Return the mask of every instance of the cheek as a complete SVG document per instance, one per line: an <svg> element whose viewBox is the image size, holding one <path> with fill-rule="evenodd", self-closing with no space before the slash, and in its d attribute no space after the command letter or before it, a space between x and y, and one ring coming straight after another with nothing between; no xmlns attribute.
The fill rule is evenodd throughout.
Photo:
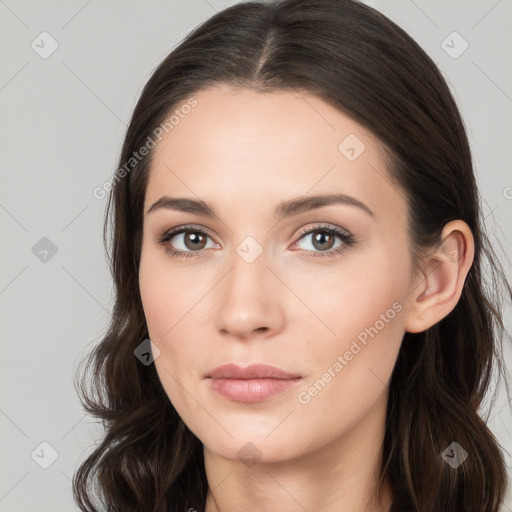
<svg viewBox="0 0 512 512"><path fill-rule="evenodd" d="M169 264L166 256L161 253L156 249L150 248L148 250L143 249L139 271L139 288L145 316L151 339L158 344L164 343L167 338L171 339L185 316L190 313L201 298L202 287L190 285L194 271L184 271Z"/></svg>
<svg viewBox="0 0 512 512"><path fill-rule="evenodd" d="M305 383L297 391L295 399L301 413L297 418L303 418L304 426L309 425L314 442L323 442L355 427L379 403L382 408L386 398L387 386L395 364L403 335L403 307L399 301L391 301L394 295L386 297L379 296L375 301L370 300L362 301L360 309L352 309L349 315L341 307L337 316L330 319L331 324L338 335L334 341L315 342L305 355L310 362L312 370ZM321 432L317 433L317 418L323 419Z"/></svg>
<svg viewBox="0 0 512 512"><path fill-rule="evenodd" d="M403 309L409 286L408 271L409 263L407 253L395 254L389 250L381 249L362 254L354 253L341 262L339 267L324 268L313 272L304 273L300 278L295 277L295 289L307 298L307 302L330 329L331 333L327 338L337 343L337 350L342 350L346 343L359 336L360 340L364 342L369 330L387 335L391 329L395 334L400 332L403 315L398 314Z"/></svg>
<svg viewBox="0 0 512 512"><path fill-rule="evenodd" d="M297 397L299 403L310 406L319 412L335 402L341 407L333 412L339 419L358 416L377 399L385 389L393 370L404 333L405 301L408 289L408 258L406 254L398 255L384 252L345 267L338 273L333 273L332 280L325 282L314 293L311 304L315 303L318 314L335 334L325 338L311 338L305 357L309 358L311 371L306 383L300 390L303 394Z"/></svg>
<svg viewBox="0 0 512 512"><path fill-rule="evenodd" d="M183 273L171 271L168 265L159 261L158 255L152 259L147 253L141 260L139 275L139 285L142 302L150 339L159 347L160 353L154 363L162 386L170 401L183 419L189 423L193 423L194 418L201 415L198 405L184 389L192 389L193 379L197 378L193 362L200 360L201 348L194 340L198 338L191 326L189 315L193 314L192 304L197 301L185 285Z"/></svg>
<svg viewBox="0 0 512 512"><path fill-rule="evenodd" d="M205 305L207 301L201 301L205 293L204 279L197 279L197 270L172 267L165 256L150 248L147 252L143 252L139 272L139 288L150 340L160 348L160 355L155 361L158 373L171 399L177 392L173 376L181 382L199 376L200 370L196 363L201 361L204 350L204 334L201 330L206 317Z"/></svg>

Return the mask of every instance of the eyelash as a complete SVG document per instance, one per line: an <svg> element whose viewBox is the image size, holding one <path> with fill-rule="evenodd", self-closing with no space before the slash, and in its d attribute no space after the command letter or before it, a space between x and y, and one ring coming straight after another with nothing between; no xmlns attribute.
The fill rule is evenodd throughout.
<svg viewBox="0 0 512 512"><path fill-rule="evenodd" d="M356 242L355 236L347 231L325 225L320 225L306 229L300 232L296 241L294 244L306 235L318 231L328 233L339 237L343 243L338 248L327 251L312 252L314 251L304 251L308 253L314 252L309 257L315 258L322 257L333 257L339 255L348 247L353 246ZM209 234L202 229L189 225L177 227L164 232L161 236L158 241L172 257L184 258L200 256L207 250L197 251L183 251L170 248L167 243L178 234L189 232L198 233L204 236L211 238Z"/></svg>

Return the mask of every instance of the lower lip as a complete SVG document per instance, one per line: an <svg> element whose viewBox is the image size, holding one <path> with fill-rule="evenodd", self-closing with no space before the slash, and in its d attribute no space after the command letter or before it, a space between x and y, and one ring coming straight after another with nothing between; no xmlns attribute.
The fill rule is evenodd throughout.
<svg viewBox="0 0 512 512"><path fill-rule="evenodd" d="M237 402L259 402L278 394L285 392L295 385L302 378L289 379L262 378L260 379L238 379L216 378L209 378L212 389L224 397Z"/></svg>

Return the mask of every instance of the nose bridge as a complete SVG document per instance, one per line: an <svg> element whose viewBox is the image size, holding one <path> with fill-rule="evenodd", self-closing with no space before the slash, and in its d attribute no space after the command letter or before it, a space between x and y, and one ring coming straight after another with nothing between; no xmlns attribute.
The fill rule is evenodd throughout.
<svg viewBox="0 0 512 512"><path fill-rule="evenodd" d="M247 248L247 243L242 243L236 249L231 258L231 270L228 276L228 281L231 295L248 295L254 297L263 290L269 271L267 267L267 255L263 250L259 255L255 255L252 247Z"/></svg>
<svg viewBox="0 0 512 512"><path fill-rule="evenodd" d="M230 270L223 280L223 284L219 288L216 315L217 328L221 331L228 332L234 335L243 337L251 334L253 330L265 328L272 330L278 328L280 320L282 320L282 311L279 302L279 294L276 288L275 277L267 267L268 261L266 250L253 239L246 237L233 252L229 259Z"/></svg>

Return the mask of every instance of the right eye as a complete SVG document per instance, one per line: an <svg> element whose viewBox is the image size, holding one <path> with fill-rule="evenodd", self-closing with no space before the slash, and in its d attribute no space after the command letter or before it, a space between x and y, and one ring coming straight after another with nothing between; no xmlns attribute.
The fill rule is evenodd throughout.
<svg viewBox="0 0 512 512"><path fill-rule="evenodd" d="M164 232L158 242L163 245L168 253L173 257L190 257L203 254L204 250L212 247L208 245L208 239L211 239L207 232L193 226L181 226ZM178 241L170 242L175 239Z"/></svg>

